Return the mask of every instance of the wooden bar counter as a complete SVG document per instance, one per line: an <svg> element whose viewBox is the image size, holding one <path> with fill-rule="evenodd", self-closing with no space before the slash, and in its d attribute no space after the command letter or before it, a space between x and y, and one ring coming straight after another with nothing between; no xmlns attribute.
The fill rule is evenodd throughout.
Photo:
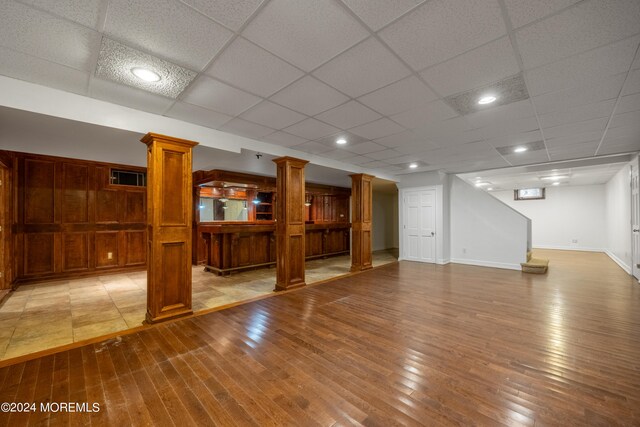
<svg viewBox="0 0 640 427"><path fill-rule="evenodd" d="M229 224L198 224L198 232L206 243L206 254L205 269L220 275L240 270L270 266L275 264L276 256L275 224L271 222L262 224L249 224L245 223ZM306 223L305 250L306 259L311 259L346 254L350 253L350 223L346 222L330 223Z"/></svg>

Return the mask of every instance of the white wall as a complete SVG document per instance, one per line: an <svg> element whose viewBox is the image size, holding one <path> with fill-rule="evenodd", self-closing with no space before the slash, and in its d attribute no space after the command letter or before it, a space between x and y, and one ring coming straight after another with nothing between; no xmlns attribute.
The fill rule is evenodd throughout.
<svg viewBox="0 0 640 427"><path fill-rule="evenodd" d="M586 186L572 186L546 187L544 200L537 200L515 201L513 190L489 193L532 220L532 243L534 248L595 251L604 252L606 247L605 212L606 199L604 185L590 185Z"/></svg>
<svg viewBox="0 0 640 427"><path fill-rule="evenodd" d="M520 263L525 261L529 237L529 219L485 192L474 187L457 177L452 177L450 194L451 262L520 270Z"/></svg>
<svg viewBox="0 0 640 427"><path fill-rule="evenodd" d="M630 231L631 217L630 172L630 167L627 165L620 170L614 177L609 180L605 186L605 196L606 202L605 217L606 253L626 271L630 274L632 265L631 248L631 235ZM636 159L634 164L638 164Z"/></svg>
<svg viewBox="0 0 640 427"><path fill-rule="evenodd" d="M373 234L372 245L374 251L394 248L398 248L398 195L386 192L380 192L374 191L372 203L373 213L373 226L372 230Z"/></svg>

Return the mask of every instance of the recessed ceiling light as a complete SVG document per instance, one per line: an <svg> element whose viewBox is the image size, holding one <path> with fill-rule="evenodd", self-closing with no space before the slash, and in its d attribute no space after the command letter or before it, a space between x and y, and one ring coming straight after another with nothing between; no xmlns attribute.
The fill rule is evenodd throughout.
<svg viewBox="0 0 640 427"><path fill-rule="evenodd" d="M145 68L135 67L130 70L136 77L144 81L149 82L157 82L161 79L160 75L153 71Z"/></svg>
<svg viewBox="0 0 640 427"><path fill-rule="evenodd" d="M475 185L477 187L481 187L486 185L490 185L490 183L488 182L476 182Z"/></svg>
<svg viewBox="0 0 640 427"><path fill-rule="evenodd" d="M568 178L568 175L554 175L552 176L544 176L539 179L544 180L558 181L559 180Z"/></svg>
<svg viewBox="0 0 640 427"><path fill-rule="evenodd" d="M557 186L560 185L560 182L557 181L557 182L552 183L553 186Z"/></svg>
<svg viewBox="0 0 640 427"><path fill-rule="evenodd" d="M490 187L486 189L489 191L492 191L493 189L494 188Z"/></svg>
<svg viewBox="0 0 640 427"><path fill-rule="evenodd" d="M478 100L478 104L483 105L489 104L495 102L497 99L498 98L492 95L487 95L482 97Z"/></svg>
<svg viewBox="0 0 640 427"><path fill-rule="evenodd" d="M340 139L336 140L336 144L341 145L343 145L347 143L347 140L344 138L338 138Z"/></svg>
<svg viewBox="0 0 640 427"><path fill-rule="evenodd" d="M416 163L411 163L410 165L409 163L409 168L414 169L418 167L418 164Z"/></svg>
<svg viewBox="0 0 640 427"><path fill-rule="evenodd" d="M515 153L521 153L527 151L528 149L529 148L525 147L519 146L521 147L517 147L513 150L514 152Z"/></svg>

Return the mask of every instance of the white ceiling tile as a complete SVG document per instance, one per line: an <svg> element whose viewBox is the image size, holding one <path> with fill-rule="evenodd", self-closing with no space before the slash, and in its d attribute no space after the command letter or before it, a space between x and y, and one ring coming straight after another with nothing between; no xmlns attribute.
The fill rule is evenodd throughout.
<svg viewBox="0 0 640 427"><path fill-rule="evenodd" d="M547 128L564 124L605 117L609 117L613 110L616 101L612 99L592 104L589 104L547 114L539 115L539 123L543 128Z"/></svg>
<svg viewBox="0 0 640 427"><path fill-rule="evenodd" d="M607 140L600 148L597 155L604 155L622 153L632 152L640 150L640 139L636 138L625 138L614 140Z"/></svg>
<svg viewBox="0 0 640 427"><path fill-rule="evenodd" d="M223 83L205 76L200 75L185 92L183 99L185 102L230 115L235 116L259 102L261 98L255 96L227 85Z"/></svg>
<svg viewBox="0 0 640 427"><path fill-rule="evenodd" d="M313 73L319 79L339 90L353 97L357 97L401 79L410 74L410 70L405 67L394 55L379 42L375 38L371 37L328 62Z"/></svg>
<svg viewBox="0 0 640 427"><path fill-rule="evenodd" d="M48 0L15 0L18 2L29 5L44 10L61 17L65 18L96 30L98 29L98 21L102 0L58 0L54 1Z"/></svg>
<svg viewBox="0 0 640 427"><path fill-rule="evenodd" d="M355 156L345 159L344 161L351 164L358 165L363 165L363 164L371 162L371 159L365 156L361 155L355 155Z"/></svg>
<svg viewBox="0 0 640 427"><path fill-rule="evenodd" d="M617 113L613 116L610 124L608 129L613 129L619 127L625 127L636 126L640 127L640 111L634 111L630 112L622 113Z"/></svg>
<svg viewBox="0 0 640 427"><path fill-rule="evenodd" d="M622 94L627 95L636 93L640 92L640 69L637 69L630 72L626 82L625 81L624 88Z"/></svg>
<svg viewBox="0 0 640 427"><path fill-rule="evenodd" d="M549 93L531 98L536 107L538 114L544 114L552 112L565 110L569 108L586 104L594 103L605 100L617 98L626 76L626 73L622 73L615 76L604 78L587 84L564 90Z"/></svg>
<svg viewBox="0 0 640 427"><path fill-rule="evenodd" d="M320 120L335 126L341 129L348 129L381 118L381 115L364 106L358 102L354 101L350 101L346 103L316 116L316 118Z"/></svg>
<svg viewBox="0 0 640 427"><path fill-rule="evenodd" d="M330 151L324 152L322 153L322 157L330 158L336 160L345 161L350 158L354 156L354 154L341 148L339 149L334 149Z"/></svg>
<svg viewBox="0 0 640 427"><path fill-rule="evenodd" d="M410 65L416 70L420 70L426 67L444 61L506 34L506 30L499 5L496 0L433 0L425 3L380 32L381 37Z"/></svg>
<svg viewBox="0 0 640 427"><path fill-rule="evenodd" d="M363 164L361 166L368 169L375 169L380 168L386 166L388 166L388 163L383 162L374 160Z"/></svg>
<svg viewBox="0 0 640 427"><path fill-rule="evenodd" d="M437 145L427 140L422 139L414 142L408 143L403 144L394 148L395 150L404 155L412 155L414 156L427 151L439 148Z"/></svg>
<svg viewBox="0 0 640 427"><path fill-rule="evenodd" d="M634 37L596 49L547 65L531 70L527 72L529 93L533 96L577 86L596 80L601 80L625 72L629 69L640 40L640 37Z"/></svg>
<svg viewBox="0 0 640 427"><path fill-rule="evenodd" d="M305 139L282 131L278 131L262 138L262 140L268 142L276 144L281 146L288 147L301 144L308 141Z"/></svg>
<svg viewBox="0 0 640 427"><path fill-rule="evenodd" d="M418 79L414 76L410 76L404 79L363 96L357 100L385 115L391 115L400 113L409 110L425 106L430 102L435 100L439 97Z"/></svg>
<svg viewBox="0 0 640 427"><path fill-rule="evenodd" d="M344 149L348 147L359 143L368 141L367 139L351 133L346 131L341 131L336 133L316 140L316 142L321 143L326 145L332 149L338 148L339 149ZM336 144L336 140L342 139L346 140L346 145L340 145Z"/></svg>
<svg viewBox="0 0 640 427"><path fill-rule="evenodd" d="M213 1L209 0L180 0L199 11L210 18L234 30L239 29L264 0L217 0Z"/></svg>
<svg viewBox="0 0 640 427"><path fill-rule="evenodd" d="M246 137L255 139L259 139L274 132L274 130L265 126L247 121L239 118L235 118L228 122L220 128L220 130Z"/></svg>
<svg viewBox="0 0 640 427"><path fill-rule="evenodd" d="M444 120L457 116L457 113L442 101L438 100L423 107L411 110L398 114L392 116L391 118L398 123L410 129L417 128L428 123L438 122Z"/></svg>
<svg viewBox="0 0 640 427"><path fill-rule="evenodd" d="M174 0L141 0L133 2L126 0L110 0L105 25L105 33L136 48L152 53L197 71L201 71L229 39L233 35L230 31L202 15L184 4Z"/></svg>
<svg viewBox="0 0 640 427"><path fill-rule="evenodd" d="M543 129L545 138L549 139L562 137L583 132L598 131L603 131L608 121L608 118L600 118L582 122L567 124Z"/></svg>
<svg viewBox="0 0 640 427"><path fill-rule="evenodd" d="M310 71L342 51L368 36L368 32L336 2L330 1L304 0L272 0L249 24L242 34L257 44L292 63L306 71Z"/></svg>
<svg viewBox="0 0 640 427"><path fill-rule="evenodd" d="M553 148L557 148L557 147L574 145L596 140L598 141L602 138L603 130L595 130L597 131L580 132L572 133L568 135L555 138L546 138L546 143L548 147Z"/></svg>
<svg viewBox="0 0 640 427"><path fill-rule="evenodd" d="M537 150L535 151L530 151L522 153L517 153L504 156L506 160L514 166L546 162L549 161L549 156L546 150Z"/></svg>
<svg viewBox="0 0 640 427"><path fill-rule="evenodd" d="M269 98L273 101L305 114L312 116L343 103L350 99L336 90L310 76L306 76Z"/></svg>
<svg viewBox="0 0 640 427"><path fill-rule="evenodd" d="M263 101L242 114L240 117L244 119L276 129L281 129L303 120L307 117L306 116L268 101Z"/></svg>
<svg viewBox="0 0 640 427"><path fill-rule="evenodd" d="M409 144L420 140L420 137L410 130L406 130L406 131L388 136L374 140L374 142L384 145L391 148L400 146L405 144Z"/></svg>
<svg viewBox="0 0 640 427"><path fill-rule="evenodd" d="M315 140L339 131L339 129L312 118L309 118L285 129L286 132L311 140Z"/></svg>
<svg viewBox="0 0 640 427"><path fill-rule="evenodd" d="M92 30L12 1L2 1L0 5L0 45L18 51L56 63L84 71L93 71L91 68L100 44L100 34Z"/></svg>
<svg viewBox="0 0 640 427"><path fill-rule="evenodd" d="M383 151L387 148L383 146L370 141L366 141L358 144L351 145L345 148L346 150L359 155L367 154L379 151Z"/></svg>
<svg viewBox="0 0 640 427"><path fill-rule="evenodd" d="M401 126L386 118L382 118L373 122L359 126L350 130L350 132L368 139L376 139L401 132L405 129Z"/></svg>
<svg viewBox="0 0 640 427"><path fill-rule="evenodd" d="M342 0L345 4L363 20L372 30L376 31L393 20L405 13L425 0Z"/></svg>
<svg viewBox="0 0 640 427"><path fill-rule="evenodd" d="M387 150L378 151L367 154L367 158L368 157L375 160L382 160L386 161L392 159L402 156L402 153L392 149L385 149Z"/></svg>
<svg viewBox="0 0 640 427"><path fill-rule="evenodd" d="M499 136L510 135L529 132L533 132L539 130L539 126L535 117L526 117L528 118L515 119L502 123L498 126L493 125L475 130L477 135L481 135L487 138L494 138Z"/></svg>
<svg viewBox="0 0 640 427"><path fill-rule="evenodd" d="M184 121L215 129L216 129L233 118L231 116L186 103L177 101L165 115L169 117Z"/></svg>
<svg viewBox="0 0 640 427"><path fill-rule="evenodd" d="M505 0L506 7L514 28L517 28L524 25L554 13L569 6L578 2L580 0L537 0L533 1L529 0Z"/></svg>
<svg viewBox="0 0 640 427"><path fill-rule="evenodd" d="M549 155L552 161L565 160L588 157L594 156L600 141L596 140L597 141L589 141L584 143L548 149Z"/></svg>
<svg viewBox="0 0 640 427"><path fill-rule="evenodd" d="M5 48L0 46L0 75L4 75L10 77L35 83L70 92L86 95L89 78L89 73L47 61Z"/></svg>
<svg viewBox="0 0 640 427"><path fill-rule="evenodd" d="M140 110L157 114L162 114L171 106L174 100L138 89L98 78L92 78L89 89L89 96L94 98Z"/></svg>
<svg viewBox="0 0 640 427"><path fill-rule="evenodd" d="M583 2L561 13L522 29L516 32L516 37L525 68L528 69L559 60L584 51L616 41L640 32L640 3L636 0L592 0Z"/></svg>
<svg viewBox="0 0 640 427"><path fill-rule="evenodd" d="M480 87L500 80L506 77L519 73L520 69L515 57L509 38L504 37L423 71L421 75L440 95L446 96Z"/></svg>
<svg viewBox="0 0 640 427"><path fill-rule="evenodd" d="M207 70L205 73L249 92L267 97L294 81L302 76L303 72L285 62L268 52L244 39L239 37L228 47L222 53Z"/></svg>
<svg viewBox="0 0 640 427"><path fill-rule="evenodd" d="M315 154L319 154L331 151L332 149L323 144L313 141L308 142L290 148L308 153Z"/></svg>
<svg viewBox="0 0 640 427"><path fill-rule="evenodd" d="M454 136L460 136L472 130L466 120L462 117L456 117L442 121L425 123L424 125L413 130L414 133L422 138L439 137L444 137L446 138Z"/></svg>
<svg viewBox="0 0 640 427"><path fill-rule="evenodd" d="M484 141L494 147L500 147L513 146L535 142L543 140L542 134L540 130L535 130L535 131L506 135L499 136L488 139Z"/></svg>
<svg viewBox="0 0 640 427"><path fill-rule="evenodd" d="M640 110L640 92L635 94L621 97L618 105L616 109L616 114L618 114L637 111Z"/></svg>
<svg viewBox="0 0 640 427"><path fill-rule="evenodd" d="M530 100L524 100L515 103L499 106L495 108L488 109L467 115L465 119L472 128L477 128L489 126L500 126L511 121L535 116L535 112L531 103Z"/></svg>

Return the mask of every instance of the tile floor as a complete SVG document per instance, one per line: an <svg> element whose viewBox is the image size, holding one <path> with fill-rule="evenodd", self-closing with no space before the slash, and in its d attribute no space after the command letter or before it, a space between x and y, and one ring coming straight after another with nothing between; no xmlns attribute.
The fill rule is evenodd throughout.
<svg viewBox="0 0 640 427"><path fill-rule="evenodd" d="M140 326L145 317L146 307L146 271L40 283L21 286L8 297L0 307L0 360L31 353ZM275 268L268 268L242 272L222 277L206 272L201 266L193 268L193 308L195 312L272 293L275 282ZM306 283L312 283L348 273L350 265L350 256L326 258L306 262ZM398 254L394 251L374 252L373 262L374 266L396 261Z"/></svg>

